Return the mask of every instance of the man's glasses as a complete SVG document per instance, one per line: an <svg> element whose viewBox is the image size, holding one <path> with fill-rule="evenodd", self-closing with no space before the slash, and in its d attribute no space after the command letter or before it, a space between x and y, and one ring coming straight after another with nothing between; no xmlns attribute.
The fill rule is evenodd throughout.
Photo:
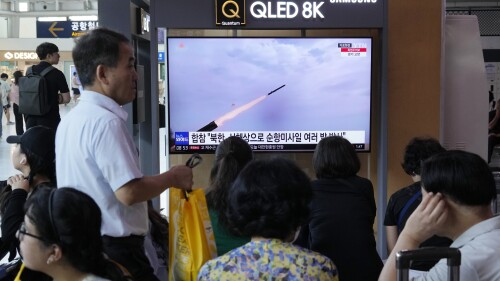
<svg viewBox="0 0 500 281"><path fill-rule="evenodd" d="M26 235L32 237L41 241L45 241L45 239L43 237L39 236L29 233L26 231L26 227L24 222L22 222L18 231L18 238L20 241L22 240L24 235Z"/></svg>

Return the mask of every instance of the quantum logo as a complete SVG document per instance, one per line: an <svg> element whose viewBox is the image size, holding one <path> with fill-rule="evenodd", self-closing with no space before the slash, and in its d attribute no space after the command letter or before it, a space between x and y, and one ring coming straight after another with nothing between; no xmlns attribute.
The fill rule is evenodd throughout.
<svg viewBox="0 0 500 281"><path fill-rule="evenodd" d="M245 25L246 21L245 20L246 15L245 10L245 0L216 0L216 24L219 25L229 26L230 25L234 26Z"/></svg>
<svg viewBox="0 0 500 281"><path fill-rule="evenodd" d="M225 1L223 5L222 6L222 11L223 15L227 18L240 18L240 16L238 14L239 10L239 6L238 5L235 1L229 0L230 1Z"/></svg>

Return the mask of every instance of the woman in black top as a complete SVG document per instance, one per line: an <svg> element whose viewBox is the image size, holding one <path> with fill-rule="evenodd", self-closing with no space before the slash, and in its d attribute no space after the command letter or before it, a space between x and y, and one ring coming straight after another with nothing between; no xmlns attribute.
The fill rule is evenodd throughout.
<svg viewBox="0 0 500 281"><path fill-rule="evenodd" d="M310 206L311 212L308 224L303 226L296 243L327 256L336 264L339 274L339 280L346 281L366 281L377 280L383 265L381 259L377 253L373 227L376 211L373 186L369 180L356 175L360 168L360 161L351 143L344 138L335 136L322 139L316 147L313 157L313 165L317 178L312 184L313 198Z"/></svg>
<svg viewBox="0 0 500 281"><path fill-rule="evenodd" d="M56 188L55 175L55 133L52 129L41 126L36 126L29 129L21 136L9 136L6 141L14 145L11 158L13 166L22 173L13 176L8 179L0 194L0 204L1 226L2 235L0 246L0 254L2 257L10 252L9 261L15 257L19 243L15 236L16 233L24 219L24 205L29 195L34 194L39 187L44 186ZM52 280L48 277L40 273L35 273L36 277L31 278L27 276L32 274L33 272L28 271L22 275L22 280Z"/></svg>

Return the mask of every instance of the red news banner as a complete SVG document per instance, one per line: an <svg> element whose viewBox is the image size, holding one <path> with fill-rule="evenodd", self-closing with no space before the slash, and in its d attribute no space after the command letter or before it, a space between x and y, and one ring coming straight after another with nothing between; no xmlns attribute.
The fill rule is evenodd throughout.
<svg viewBox="0 0 500 281"><path fill-rule="evenodd" d="M365 57L367 52L367 48L341 48L341 56L344 57Z"/></svg>

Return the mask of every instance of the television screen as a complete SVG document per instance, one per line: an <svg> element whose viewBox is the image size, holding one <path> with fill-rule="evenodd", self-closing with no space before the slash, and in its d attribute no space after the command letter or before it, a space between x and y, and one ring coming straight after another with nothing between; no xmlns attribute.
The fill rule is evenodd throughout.
<svg viewBox="0 0 500 281"><path fill-rule="evenodd" d="M170 145L172 153L212 153L222 140L233 135L240 136L248 142L254 151L312 151L322 138L335 135L344 137L350 141L358 151L370 151L371 80L372 38L244 38L240 37L222 38L167 38L169 128L171 136Z"/></svg>

